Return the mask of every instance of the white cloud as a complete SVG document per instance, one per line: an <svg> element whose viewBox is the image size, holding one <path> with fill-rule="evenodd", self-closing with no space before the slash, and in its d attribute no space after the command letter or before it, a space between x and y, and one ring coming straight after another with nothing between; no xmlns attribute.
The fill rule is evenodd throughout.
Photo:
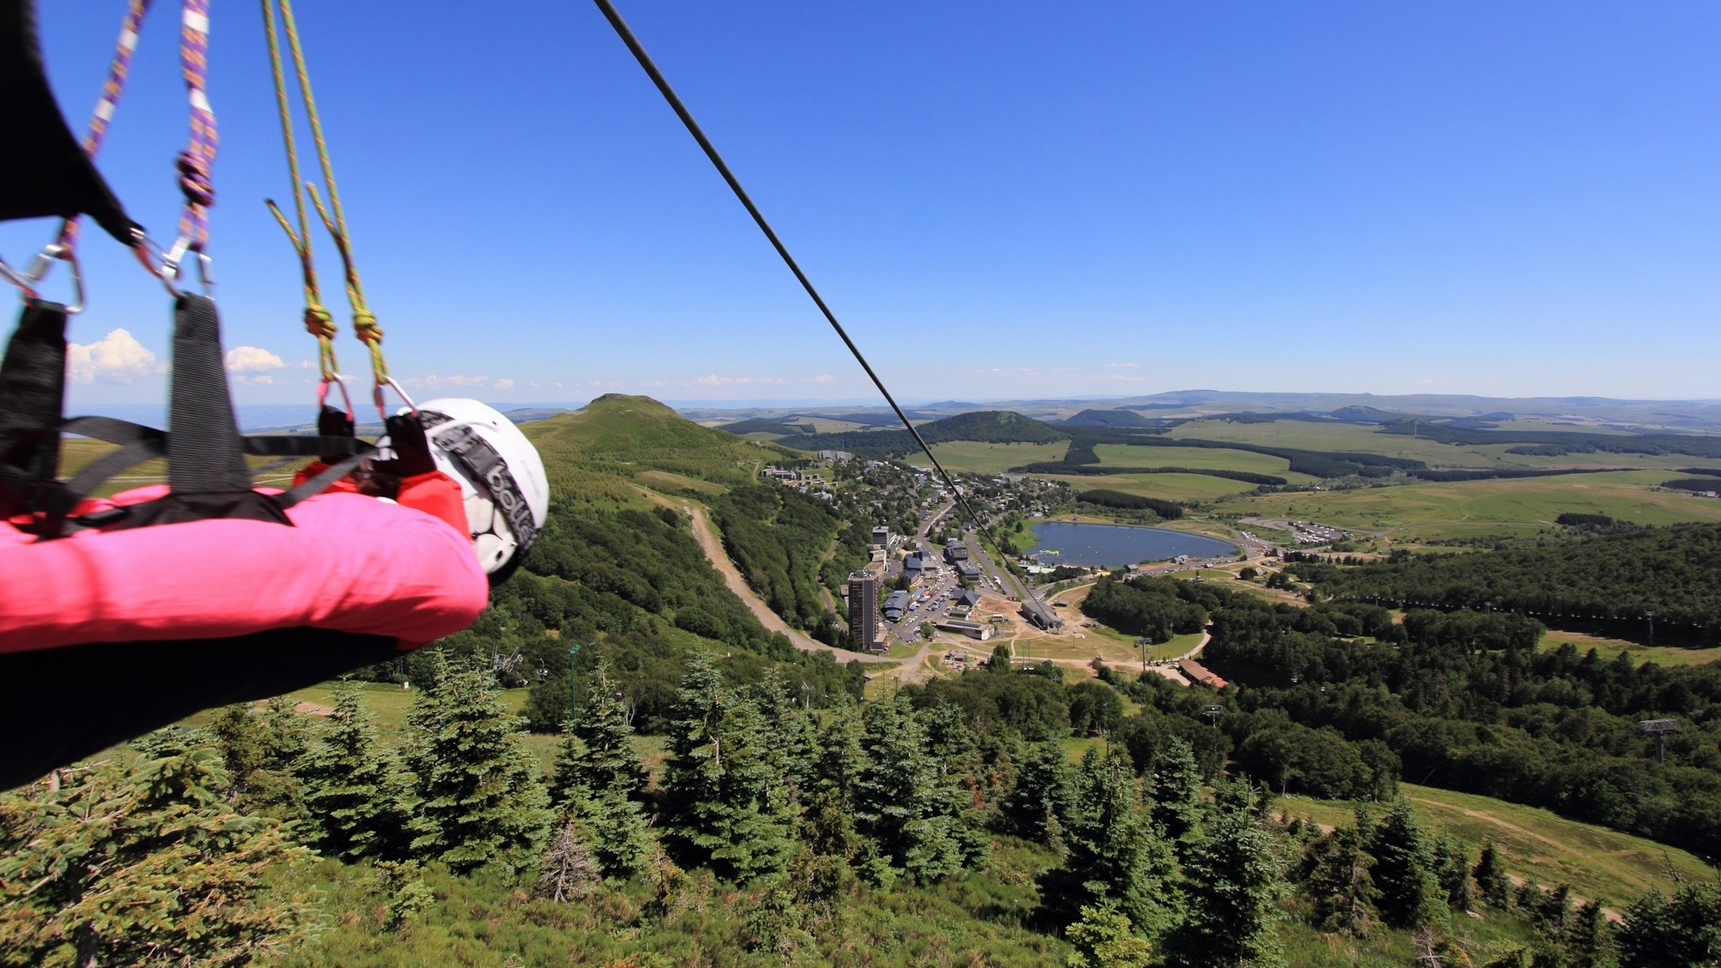
<svg viewBox="0 0 1721 968"><path fill-rule="evenodd" d="M490 385L490 378L484 375L472 376L456 374L447 376L431 375L423 377L408 378L401 381L405 385L413 387L435 388L446 387L482 387ZM508 380L507 385L512 387L512 381Z"/></svg>
<svg viewBox="0 0 1721 968"><path fill-rule="evenodd" d="M238 346L226 352L224 360L227 371L234 373L266 373L287 366L278 355L263 348L251 346Z"/></svg>
<svg viewBox="0 0 1721 968"><path fill-rule="evenodd" d="M154 353L144 347L125 329L114 329L100 340L90 344L67 344L67 373L74 382L83 383L102 382L107 383L130 384L156 370L157 359Z"/></svg>
<svg viewBox="0 0 1721 968"><path fill-rule="evenodd" d="M812 378L808 378L803 382L811 382L823 384L834 382L836 378L830 374L821 374Z"/></svg>
<svg viewBox="0 0 1721 968"><path fill-rule="evenodd" d="M500 378L492 385L497 389L508 389L515 387L515 381L510 378Z"/></svg>
<svg viewBox="0 0 1721 968"><path fill-rule="evenodd" d="M692 383L708 386L713 386L739 384L781 384L787 382L780 378L764 377L760 378L748 377L736 377L720 376L713 373L695 379Z"/></svg>
<svg viewBox="0 0 1721 968"><path fill-rule="evenodd" d="M233 376L234 382L267 385L274 383L272 371L286 368L287 364L276 354L263 348L251 346L237 346L227 352L224 358L225 367Z"/></svg>
<svg viewBox="0 0 1721 968"><path fill-rule="evenodd" d="M1106 364L1106 367L1111 368L1128 368L1132 369L1139 368L1139 364L1131 362L1126 362L1122 363L1112 363Z"/></svg>

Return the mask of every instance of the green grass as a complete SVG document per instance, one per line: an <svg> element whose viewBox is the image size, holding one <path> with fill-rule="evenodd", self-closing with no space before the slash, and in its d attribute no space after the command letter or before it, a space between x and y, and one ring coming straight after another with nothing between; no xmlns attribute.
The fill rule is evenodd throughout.
<svg viewBox="0 0 1721 968"><path fill-rule="evenodd" d="M635 475L635 479L653 489L676 491L691 491L708 495L716 495L727 493L728 489L722 485L666 471L652 470L641 472Z"/></svg>
<svg viewBox="0 0 1721 968"><path fill-rule="evenodd" d="M1208 502L1254 490L1257 485L1204 475L1173 474L1079 476L1047 475L1048 479L1061 481L1081 490L1106 489L1185 503Z"/></svg>
<svg viewBox="0 0 1721 968"><path fill-rule="evenodd" d="M1522 479L1398 485L1343 491L1302 492L1240 497L1223 503L1223 511L1271 518L1290 517L1364 531L1404 531L1403 540L1500 534L1529 534L1552 525L1561 512L1599 513L1636 524L1662 525L1686 521L1721 521L1721 502L1651 488L1665 479L1665 472L1643 471Z"/></svg>
<svg viewBox="0 0 1721 968"><path fill-rule="evenodd" d="M1509 803L1500 800L1410 784L1399 787L1427 829L1445 828L1470 843L1473 857L1484 841L1494 840L1510 873L1549 886L1564 883L1585 899L1604 899L1617 907L1655 886L1667 892L1673 884L1666 874L1670 863L1686 879L1714 883L1717 874L1695 855L1634 836L1562 818L1546 810ZM1293 796L1275 799L1274 809L1330 827L1352 822L1352 804ZM1377 806L1377 817L1385 810Z"/></svg>
<svg viewBox="0 0 1721 968"><path fill-rule="evenodd" d="M1245 451L1192 447L1147 447L1118 444L1101 444L1094 447L1102 466L1164 467L1171 466L1198 469L1233 470L1292 477L1304 482L1315 480L1305 475L1289 475L1287 459Z"/></svg>
<svg viewBox="0 0 1721 968"><path fill-rule="evenodd" d="M967 472L986 474L1001 473L1013 467L1035 462L1063 460L1068 448L1067 440L1043 444L1015 443L986 443L970 441L954 441L932 445L932 451L942 465L952 473ZM929 466L924 454L912 453L903 458L909 463L918 466Z"/></svg>
<svg viewBox="0 0 1721 968"><path fill-rule="evenodd" d="M1549 630L1538 643L1542 649L1556 649L1566 643L1572 644L1581 655L1594 648L1601 658L1610 660L1622 652L1629 652L1634 665L1648 662L1660 665L1700 665L1721 660L1721 647L1702 649L1692 649L1672 647L1648 646L1622 640L1594 636L1579 632Z"/></svg>

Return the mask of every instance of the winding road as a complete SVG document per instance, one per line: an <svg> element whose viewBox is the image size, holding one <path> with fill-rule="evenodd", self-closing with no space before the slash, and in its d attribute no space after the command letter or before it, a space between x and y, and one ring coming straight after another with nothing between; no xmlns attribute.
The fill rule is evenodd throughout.
<svg viewBox="0 0 1721 968"><path fill-rule="evenodd" d="M898 660L839 649L820 643L792 627L764 603L745 581L723 547L704 507L684 503L680 509L690 516L694 536L714 568L721 574L730 590L748 607L767 630L784 634L795 647L803 651L831 653L839 662L854 661L875 664L896 664Z"/></svg>

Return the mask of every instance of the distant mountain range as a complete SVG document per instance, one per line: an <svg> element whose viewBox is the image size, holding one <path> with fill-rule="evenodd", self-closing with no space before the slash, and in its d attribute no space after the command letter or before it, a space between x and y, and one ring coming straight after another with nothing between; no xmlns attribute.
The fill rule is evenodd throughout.
<svg viewBox="0 0 1721 968"><path fill-rule="evenodd" d="M1240 419L1299 419L1384 424L1399 420L1429 420L1478 430L1517 419L1602 430L1721 433L1721 403L1702 401L1622 400L1600 397L1557 397L1513 398L1431 394L1391 395L1336 393L1262 393L1204 390L1188 390L1106 400L1028 399L985 402L942 401L918 406L909 411L910 420L929 421L974 411L1011 411L1054 425L1120 428L1154 426L1190 418L1230 416ZM888 428L897 422L888 407L751 407L747 408L683 407L681 414L711 427L746 420L802 425L810 417Z"/></svg>

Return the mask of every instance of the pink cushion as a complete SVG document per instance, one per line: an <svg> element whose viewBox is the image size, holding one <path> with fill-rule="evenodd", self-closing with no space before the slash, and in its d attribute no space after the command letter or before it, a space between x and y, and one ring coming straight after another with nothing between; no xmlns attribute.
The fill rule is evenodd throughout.
<svg viewBox="0 0 1721 968"><path fill-rule="evenodd" d="M468 627L486 605L489 585L466 534L421 511L353 493L323 493L287 511L295 527L257 521L215 520L106 532L87 530L62 539L43 542L0 522L0 653L100 642L226 637L276 628L306 626L394 637L410 648ZM165 485L131 491L80 506L78 513L153 499L165 493Z"/></svg>

